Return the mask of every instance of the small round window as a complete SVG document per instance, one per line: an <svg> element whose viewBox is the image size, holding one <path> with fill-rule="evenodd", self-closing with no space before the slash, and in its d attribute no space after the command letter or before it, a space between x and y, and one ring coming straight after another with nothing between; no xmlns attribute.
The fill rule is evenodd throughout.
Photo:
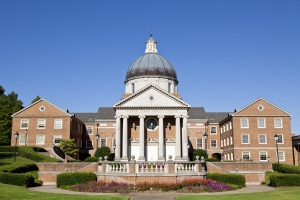
<svg viewBox="0 0 300 200"><path fill-rule="evenodd" d="M44 111L45 109L44 105L43 107L42 105L40 108L40 111Z"/></svg>
<svg viewBox="0 0 300 200"><path fill-rule="evenodd" d="M149 98L150 101L154 101L154 96L152 95L150 95Z"/></svg>
<svg viewBox="0 0 300 200"><path fill-rule="evenodd" d="M259 108L258 109L261 111L265 108L261 105L257 107Z"/></svg>

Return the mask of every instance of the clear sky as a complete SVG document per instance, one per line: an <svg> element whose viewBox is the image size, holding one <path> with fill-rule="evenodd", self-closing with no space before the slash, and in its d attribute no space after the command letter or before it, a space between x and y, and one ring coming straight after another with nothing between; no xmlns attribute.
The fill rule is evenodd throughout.
<svg viewBox="0 0 300 200"><path fill-rule="evenodd" d="M111 106L119 101L125 90L124 82L126 73L131 63L145 51L145 43L149 37L151 31L157 43L158 52L170 61L176 69L179 81L179 91L183 100L195 107L202 106L209 112L231 112L244 107L261 97L291 114L292 132L300 135L300 80L299 76L300 52L300 0L210 0L169 1L155 0L150 1L134 0L106 0L84 0L80 1L72 0L0 0L0 83L8 93L15 91L26 107L38 95L63 109L67 109L71 112L96 112L99 107Z"/></svg>

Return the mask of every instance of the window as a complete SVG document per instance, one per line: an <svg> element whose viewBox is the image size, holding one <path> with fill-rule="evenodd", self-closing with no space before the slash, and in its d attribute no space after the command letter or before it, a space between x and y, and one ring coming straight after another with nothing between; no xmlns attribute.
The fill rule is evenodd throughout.
<svg viewBox="0 0 300 200"><path fill-rule="evenodd" d="M267 152L259 152L260 161L267 161L268 160L267 157Z"/></svg>
<svg viewBox="0 0 300 200"><path fill-rule="evenodd" d="M264 134L259 134L258 136L259 144L266 144L267 143L266 140L266 135Z"/></svg>
<svg viewBox="0 0 300 200"><path fill-rule="evenodd" d="M282 119L281 118L277 118L275 119L274 120L274 124L275 128L282 128Z"/></svg>
<svg viewBox="0 0 300 200"><path fill-rule="evenodd" d="M227 123L226 125L226 131L228 131L229 130L228 125Z"/></svg>
<svg viewBox="0 0 300 200"><path fill-rule="evenodd" d="M54 144L60 144L60 141L62 137L62 135L54 135Z"/></svg>
<svg viewBox="0 0 300 200"><path fill-rule="evenodd" d="M134 83L131 84L132 88L132 93L136 92L135 91L135 87Z"/></svg>
<svg viewBox="0 0 300 200"><path fill-rule="evenodd" d="M249 128L248 121L248 119L242 119L240 120L241 124L241 128Z"/></svg>
<svg viewBox="0 0 300 200"><path fill-rule="evenodd" d="M92 135L93 133L93 127L87 127L87 133L88 135Z"/></svg>
<svg viewBox="0 0 300 200"><path fill-rule="evenodd" d="M283 144L284 143L283 136L282 134L277 134L278 138L278 142L277 140L278 144Z"/></svg>
<svg viewBox="0 0 300 200"><path fill-rule="evenodd" d="M224 160L227 160L227 154L224 154Z"/></svg>
<svg viewBox="0 0 300 200"><path fill-rule="evenodd" d="M230 127L230 131L232 128L232 122L229 123Z"/></svg>
<svg viewBox="0 0 300 200"><path fill-rule="evenodd" d="M26 137L25 135L20 135L19 144L21 145L25 145Z"/></svg>
<svg viewBox="0 0 300 200"><path fill-rule="evenodd" d="M221 140L221 147L223 147L223 140Z"/></svg>
<svg viewBox="0 0 300 200"><path fill-rule="evenodd" d="M38 129L45 129L46 120L42 119L39 119L38 122Z"/></svg>
<svg viewBox="0 0 300 200"><path fill-rule="evenodd" d="M225 132L225 124L223 127L223 132Z"/></svg>
<svg viewBox="0 0 300 200"><path fill-rule="evenodd" d="M168 92L171 93L171 83L168 83Z"/></svg>
<svg viewBox="0 0 300 200"><path fill-rule="evenodd" d="M235 160L233 158L233 153L231 153L231 160Z"/></svg>
<svg viewBox="0 0 300 200"><path fill-rule="evenodd" d="M55 123L54 128L57 129L62 129L62 120L60 119L55 119Z"/></svg>
<svg viewBox="0 0 300 200"><path fill-rule="evenodd" d="M249 160L250 158L250 152L242 152L242 159L244 159Z"/></svg>
<svg viewBox="0 0 300 200"><path fill-rule="evenodd" d="M249 135L243 134L242 137L242 144L249 144L250 143L249 140Z"/></svg>
<svg viewBox="0 0 300 200"><path fill-rule="evenodd" d="M227 146L226 139L224 139L224 147Z"/></svg>
<svg viewBox="0 0 300 200"><path fill-rule="evenodd" d="M26 119L22 119L21 122L21 129L27 129L28 127L28 123L30 122Z"/></svg>
<svg viewBox="0 0 300 200"><path fill-rule="evenodd" d="M231 145L229 143L229 138L227 138L227 145Z"/></svg>
<svg viewBox="0 0 300 200"><path fill-rule="evenodd" d="M45 144L44 143L45 136L43 135L37 135L37 137L36 144L41 145Z"/></svg>
<svg viewBox="0 0 300 200"><path fill-rule="evenodd" d="M211 148L216 148L217 146L217 141L215 140L210 140L210 144Z"/></svg>
<svg viewBox="0 0 300 200"><path fill-rule="evenodd" d="M266 128L265 123L265 119L258 119L258 128Z"/></svg>
<svg viewBox="0 0 300 200"><path fill-rule="evenodd" d="M278 154L279 161L285 161L285 152L283 151L279 151Z"/></svg>
<svg viewBox="0 0 300 200"><path fill-rule="evenodd" d="M92 141L91 140L87 140L86 143L86 148L93 148Z"/></svg>
<svg viewBox="0 0 300 200"><path fill-rule="evenodd" d="M203 138L197 138L197 149L202 149L203 148L202 139Z"/></svg>
<svg viewBox="0 0 300 200"><path fill-rule="evenodd" d="M101 137L100 142L101 147L102 147L106 146L106 139L104 138L102 138Z"/></svg>
<svg viewBox="0 0 300 200"><path fill-rule="evenodd" d="M233 145L233 138L234 137L230 136L230 145Z"/></svg>
<svg viewBox="0 0 300 200"><path fill-rule="evenodd" d="M222 127L220 127L220 131L221 135L223 132L222 131Z"/></svg>
<svg viewBox="0 0 300 200"><path fill-rule="evenodd" d="M216 128L217 127L214 126L210 127L210 133L212 134L216 134L217 133Z"/></svg>

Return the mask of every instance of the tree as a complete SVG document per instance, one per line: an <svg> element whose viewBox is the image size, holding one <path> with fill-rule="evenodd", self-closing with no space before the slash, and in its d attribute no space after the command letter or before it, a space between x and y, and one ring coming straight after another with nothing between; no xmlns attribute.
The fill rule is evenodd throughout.
<svg viewBox="0 0 300 200"><path fill-rule="evenodd" d="M196 160L196 156L199 156L199 160L201 160L202 155L204 158L205 159L209 158L208 157L208 155L206 151L202 149L196 149L195 151L194 149L193 156L193 160Z"/></svg>
<svg viewBox="0 0 300 200"><path fill-rule="evenodd" d="M63 152L68 155L71 156L78 153L79 151L79 149L76 149L75 139L67 139L65 140L61 139L60 142L60 147Z"/></svg>
<svg viewBox="0 0 300 200"><path fill-rule="evenodd" d="M12 119L11 115L17 112L23 108L22 104L24 103L18 99L18 95L14 92L12 92L7 95L5 95L5 91L3 87L1 85L0 87L0 146L6 146L11 144L12 121Z"/></svg>
<svg viewBox="0 0 300 200"><path fill-rule="evenodd" d="M109 147L104 146L102 147L97 149L94 156L98 158L102 157L102 160L104 160L104 156L107 156L107 159L110 160L111 160L111 152Z"/></svg>
<svg viewBox="0 0 300 200"><path fill-rule="evenodd" d="M38 95L32 100L31 104L32 104L37 101L41 99L42 98Z"/></svg>

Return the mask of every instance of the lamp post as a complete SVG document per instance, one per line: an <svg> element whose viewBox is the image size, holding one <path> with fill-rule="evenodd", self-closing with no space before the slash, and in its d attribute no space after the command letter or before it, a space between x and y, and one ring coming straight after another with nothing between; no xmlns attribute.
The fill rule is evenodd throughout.
<svg viewBox="0 0 300 200"><path fill-rule="evenodd" d="M96 149L98 149L98 141L100 137L99 133L98 132L99 123L95 124L97 125L97 134L95 135L96 139Z"/></svg>
<svg viewBox="0 0 300 200"><path fill-rule="evenodd" d="M114 153L113 157L114 155L114 161L115 159L115 151L116 145L114 141L113 145L113 149Z"/></svg>
<svg viewBox="0 0 300 200"><path fill-rule="evenodd" d="M207 152L207 140L208 136L206 132L205 132L203 136L204 136L205 142L205 149Z"/></svg>
<svg viewBox="0 0 300 200"><path fill-rule="evenodd" d="M25 146L27 146L27 139L28 129L26 129L25 132Z"/></svg>
<svg viewBox="0 0 300 200"><path fill-rule="evenodd" d="M279 161L278 148L278 140L279 138L277 134L275 134L274 137L276 144L277 160L277 161L279 165Z"/></svg>
<svg viewBox="0 0 300 200"><path fill-rule="evenodd" d="M15 152L14 163L16 161L16 157L17 147L17 140L19 136L19 134L17 131L14 135L15 139Z"/></svg>

